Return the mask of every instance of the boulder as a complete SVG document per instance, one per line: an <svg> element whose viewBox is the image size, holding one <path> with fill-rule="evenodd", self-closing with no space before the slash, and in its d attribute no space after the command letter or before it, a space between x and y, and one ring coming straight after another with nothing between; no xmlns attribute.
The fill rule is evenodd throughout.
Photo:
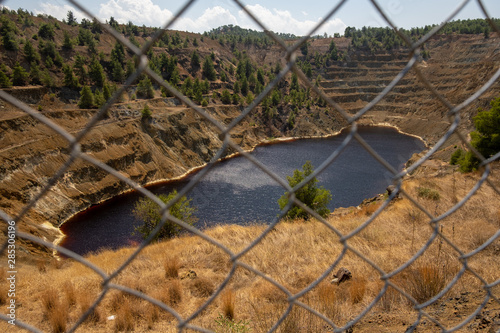
<svg viewBox="0 0 500 333"><path fill-rule="evenodd" d="M398 189L397 188L395 185L389 185L386 189L387 192L389 196L394 192ZM396 199L400 198L400 192L398 192L395 196L394 198Z"/></svg>
<svg viewBox="0 0 500 333"><path fill-rule="evenodd" d="M352 278L352 274L350 271L343 267L341 267L333 277L334 277L332 281L331 282L332 284L335 283L338 285L341 283L351 279Z"/></svg>

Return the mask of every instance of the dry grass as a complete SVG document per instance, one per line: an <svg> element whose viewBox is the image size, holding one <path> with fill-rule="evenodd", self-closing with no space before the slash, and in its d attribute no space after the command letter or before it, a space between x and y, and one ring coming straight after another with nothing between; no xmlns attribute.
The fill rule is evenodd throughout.
<svg viewBox="0 0 500 333"><path fill-rule="evenodd" d="M167 257L164 262L165 276L167 278L178 278L179 275L180 263L177 257Z"/></svg>
<svg viewBox="0 0 500 333"><path fill-rule="evenodd" d="M385 311L392 311L398 307L402 305L400 304L406 303L400 292L393 288L394 287L389 286L386 290L384 294L381 298L378 304L384 312Z"/></svg>
<svg viewBox="0 0 500 333"><path fill-rule="evenodd" d="M159 308L155 305L148 303L145 308L145 315L147 328L150 330L153 329L154 325L158 320L160 316L160 312Z"/></svg>
<svg viewBox="0 0 500 333"><path fill-rule="evenodd" d="M2 281L2 282L0 285L0 305L4 305L7 303L8 297L8 292L9 288L7 285L7 284Z"/></svg>
<svg viewBox="0 0 500 333"><path fill-rule="evenodd" d="M230 320L233 320L235 316L235 297L234 293L232 289L228 289L222 293L221 300L221 310L224 317Z"/></svg>
<svg viewBox="0 0 500 333"><path fill-rule="evenodd" d="M428 263L419 265L415 268L409 270L405 280L407 289L409 292L418 303L422 303L427 301L439 293L447 284L447 276L442 268L438 267L436 264Z"/></svg>
<svg viewBox="0 0 500 333"><path fill-rule="evenodd" d="M53 333L60 333L65 331L69 315L68 303L59 300L59 297L56 288L47 288L41 295L41 299L44 316L51 327Z"/></svg>
<svg viewBox="0 0 500 333"><path fill-rule="evenodd" d="M47 318L51 311L52 313L59 303L59 298L57 290L51 287L50 287L46 289L45 290L41 295L42 308Z"/></svg>
<svg viewBox="0 0 500 333"><path fill-rule="evenodd" d="M67 308L63 305L62 304L57 306L57 308L53 310L49 316L48 320L52 328L52 332L55 333L61 333L65 331L66 331L66 329L68 318L68 313Z"/></svg>
<svg viewBox="0 0 500 333"><path fill-rule="evenodd" d="M95 301L96 297L93 297L91 293L87 292L81 292L78 296L78 302L80 309L80 316L84 314L92 305ZM85 321L87 323L92 324L96 324L100 322L103 318L103 316L99 307L98 305L87 317Z"/></svg>
<svg viewBox="0 0 500 333"><path fill-rule="evenodd" d="M327 282L323 282L318 286L317 290L319 307L318 308L325 316L332 320L336 320L340 318L340 311L339 304L337 298L337 291L336 293L337 286Z"/></svg>
<svg viewBox="0 0 500 333"><path fill-rule="evenodd" d="M126 297L122 297L122 301L120 305L117 310L115 322L115 328L114 326L115 331L129 331L134 329L134 321L133 312L130 303L129 299Z"/></svg>
<svg viewBox="0 0 500 333"><path fill-rule="evenodd" d="M186 319L208 299L227 276L232 264L228 255L212 244L196 236L185 236L149 246L113 282L138 290L163 302ZM293 295L305 288L330 267L342 252L343 247L337 235L325 226L314 221L297 221L293 223L280 223L255 246L239 259L284 286ZM394 271L410 259L428 240L434 231L426 214L404 197L391 203L366 229L348 239L347 244L386 272ZM30 324L48 330L47 310L65 302L71 321L76 320L94 301L101 290L101 277L79 264L68 262L58 268L48 264L40 271L36 264L22 269L33 277L29 283L22 286L19 301L25 304L43 304L31 311L26 320ZM206 328L217 329L215 321L219 316L241 320L254 332L267 332L289 307L288 296L276 286L245 268L238 267L228 285L214 304L207 307L192 323ZM383 286L379 272L352 251L347 251L333 271L343 266L352 272L353 279L338 286L330 284L331 275L299 300L320 312L339 326L344 326L372 302ZM101 332L134 330L139 331L155 330L165 332L175 332L177 323L174 317L158 307L112 289L84 325L82 331ZM487 186L483 186L477 194L459 210L439 223L439 232L466 254L484 243L500 228L499 195ZM391 278L392 282L412 296L419 302L424 302L438 293L453 278L460 267L457 251L438 237L415 263ZM478 177L455 174L454 187L452 174L428 181L414 177L404 182L403 188L433 215L443 214L470 190ZM390 286L369 314L385 323L411 322L416 314L412 303ZM247 226L216 226L206 231L208 235L235 252L242 250L264 230L265 226L256 224ZM499 243L499 238L483 251L468 259L468 266L491 284L500 278ZM328 323L296 305L280 327L279 332L327 332ZM329 223L344 234L352 231L361 226L380 204L373 204L342 215L333 215L328 218ZM88 256L88 260L107 272L114 271L133 250L126 248ZM440 302L482 289L480 281L467 272ZM432 188L440 193L439 201L418 196L418 188ZM62 289L61 296L49 290L45 293L40 292L47 284ZM447 319L432 308L425 308L445 324ZM362 332L372 325L363 319L356 327ZM196 271L196 277L179 279L183 272ZM384 327L385 331L401 331L401 326L391 327ZM110 315L116 315L116 321L103 320ZM494 177L493 182L500 187L500 181Z"/></svg>
<svg viewBox="0 0 500 333"><path fill-rule="evenodd" d="M367 279L355 277L350 283L349 288L350 299L352 304L354 304L358 303L362 301L365 295L367 287L366 288L367 281L365 280Z"/></svg>
<svg viewBox="0 0 500 333"><path fill-rule="evenodd" d="M63 285L63 291L67 302L69 306L77 305L76 304L76 294L74 286L70 281L66 281Z"/></svg>
<svg viewBox="0 0 500 333"><path fill-rule="evenodd" d="M192 280L191 279L190 288L191 294L197 297L205 298L210 296L215 290L214 282L207 278L203 277L199 277Z"/></svg>
<svg viewBox="0 0 500 333"><path fill-rule="evenodd" d="M169 280L163 284L163 286L158 289L154 295L160 301L169 306L174 306L178 304L182 301L183 293L183 287L180 282L181 281L175 280Z"/></svg>

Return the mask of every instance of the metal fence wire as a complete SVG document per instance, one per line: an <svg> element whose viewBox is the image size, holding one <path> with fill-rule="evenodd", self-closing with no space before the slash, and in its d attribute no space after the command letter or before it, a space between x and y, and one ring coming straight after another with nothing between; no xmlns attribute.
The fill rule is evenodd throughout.
<svg viewBox="0 0 500 333"><path fill-rule="evenodd" d="M296 306L320 318L336 332L349 331L380 301L389 288L394 288L412 303L417 313L415 321L407 331L412 331L424 320L430 320L438 331L449 332L464 328L491 300L500 304L499 298L493 293L493 288L500 284L500 275L491 284L468 264L474 256L498 239L500 230L469 254L464 252L439 228L443 219L455 213L486 183L500 195L499 189L489 178L492 163L500 157L500 152L488 159L483 158L457 129L461 122L461 112L499 81L500 69L495 72L487 82L460 104L455 105L440 94L416 65L422 46L464 7L472 1L463 1L441 25L437 26L417 41L413 41L399 31L377 1L371 0L372 5L406 44L409 50L409 62L381 93L353 116L311 82L296 64L296 51L314 35L348 0L339 1L309 34L290 45L269 30L264 22L253 13L239 0L233 0L286 54L286 66L242 112L240 116L227 125L216 120L205 110L178 91L148 67L147 50L197 1L189 0L142 48L138 48L107 24L101 23L102 28L139 58L137 69L98 111L81 132L74 136L42 114L0 89L0 98L49 127L68 142L69 157L62 167L56 172L45 187L15 216L10 216L0 209L0 216L4 226L11 220L21 224L28 213L37 203L64 175L76 160L83 160L98 167L154 201L163 208L162 223L148 239L144 241L120 267L110 274L78 254L27 233L18 231L17 237L51 248L91 269L102 278L102 291L92 305L68 331L75 331L110 291L116 289L143 299L156 305L176 318L179 332L188 329L204 332L211 332L206 328L197 326L193 322L221 293L233 277L237 268L248 270L261 277L281 290L288 297L288 306L281 317L275 322L270 331L275 331ZM343 249L340 255L333 260L329 268L311 284L299 292L294 294L282 284L240 259L253 248L280 222L280 217L276 217L263 233L240 252L234 252L202 231L170 215L167 210L173 203L192 190L224 153L231 148L246 158L290 193L289 208L294 204L300 206L338 236ZM121 95L141 74L145 74L213 125L223 139L223 145L208 165L199 172L178 194L175 200L166 205L151 192L107 165L82 151L80 141L106 114ZM292 189L287 181L270 170L231 139L230 131L250 114L269 92L291 71L295 72L302 83L324 99L326 103L343 117L350 128L349 136L338 149L326 158L324 162L310 176ZM232 264L228 275L212 295L190 317L184 318L172 307L139 291L112 282L114 278L138 257L167 220L173 222L224 251L230 258ZM448 111L450 125L445 134L419 160L403 171L396 170L373 150L358 133L358 120L369 111L390 92L411 69L415 72L419 80ZM352 140L356 140L390 173L397 190L360 226L348 234L343 233L296 198L295 192L332 163ZM481 177L467 195L442 215L433 214L402 188L403 178L417 169L442 147L452 135L458 135L463 143L481 159ZM387 207L398 192L406 197L424 214L429 218L432 232L425 245L415 253L413 257L395 271L387 272L364 255L349 240L364 230ZM338 268L340 262L347 252L353 253L379 273L384 286L374 300L360 313L343 327L336 325L333 320L301 301L300 297L309 292ZM460 268L454 279L436 295L422 305L389 279L406 269L427 251L436 239L450 246L459 254L457 258ZM470 315L453 328L447 328L426 310L454 286L464 274L471 274L480 280L485 293L484 301ZM477 3L488 20L492 30L500 35L500 28L495 25L482 2L478 0ZM97 19L82 3L75 0L67 1L91 18ZM41 330L17 318L16 326L36 333ZM7 241L2 246L2 255L6 255ZM11 319L2 313L0 319L7 321Z"/></svg>

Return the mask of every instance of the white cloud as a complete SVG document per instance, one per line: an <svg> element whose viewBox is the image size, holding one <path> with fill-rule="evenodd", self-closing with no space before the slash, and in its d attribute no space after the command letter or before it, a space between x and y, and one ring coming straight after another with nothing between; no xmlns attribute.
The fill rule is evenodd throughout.
<svg viewBox="0 0 500 333"><path fill-rule="evenodd" d="M173 28L179 30L202 33L202 32L209 31L213 29L223 25L227 25L231 24L236 25L238 24L236 17L230 13L230 11L219 6L211 8L207 8L201 16L195 19L188 18L186 17L182 17L174 24Z"/></svg>
<svg viewBox="0 0 500 333"><path fill-rule="evenodd" d="M319 17L316 21L310 20L299 20L293 17L289 11L285 10L269 9L258 4L256 5L247 5L246 8L263 24L269 29L275 32L290 33L297 35L306 35L322 20ZM330 35L332 35L337 32L339 33L343 33L346 27L345 23L338 18L327 20L314 34L322 34L325 32ZM245 28L256 29L260 30L253 20L242 10L239 13L239 25Z"/></svg>
<svg viewBox="0 0 500 333"><path fill-rule="evenodd" d="M69 11L73 12L74 16L80 23L83 18L87 18L86 15L81 12L73 7L69 5L65 4L61 6L60 5L56 5L49 3L41 3L40 6L41 10L34 10L35 15L41 14L45 14L50 15L60 20L66 19Z"/></svg>
<svg viewBox="0 0 500 333"><path fill-rule="evenodd" d="M108 0L100 5L99 11L94 14L103 21L108 20L112 16L120 23L125 24L130 21L137 25L143 25L154 27L162 27L173 17L173 13L167 9L163 9L151 0ZM205 31L209 31L220 26L232 24L251 29L262 30L242 9L235 15L227 8L216 6L207 9L198 17L184 16L178 19L172 27L173 29L201 33ZM286 10L270 9L258 4L247 7L267 28L275 32L290 33L301 36L307 34L320 22L320 18L313 20L309 19L301 20L294 17L290 11ZM67 18L67 11L72 11L79 22L85 15L69 5L56 5L46 2L40 4L40 10L35 10L35 14L44 13L49 14L61 20ZM336 18L327 21L315 34L321 34L325 33L332 35L337 32L343 33L346 26L340 19ZM303 16L308 14L302 11Z"/></svg>
<svg viewBox="0 0 500 333"><path fill-rule="evenodd" d="M143 25L155 27L159 27L163 25L173 16L172 12L166 9L162 9L157 5L153 4L152 0L144 0L140 1L134 0L109 0L108 2L100 5L99 16L103 19L108 19L112 16L120 23L127 23L130 21L137 25Z"/></svg>
<svg viewBox="0 0 500 333"><path fill-rule="evenodd" d="M138 0L110 0L100 6L99 16L104 19L108 19L112 16L120 23L126 23L130 21L137 25L155 26L158 27L164 26L173 16L172 12L166 9L162 9L150 0L136 1ZM237 24L236 18L231 14L229 10L219 6L216 6L211 8L207 8L201 16L197 18L193 18L185 16L181 17L173 24L172 29L201 33L226 24Z"/></svg>

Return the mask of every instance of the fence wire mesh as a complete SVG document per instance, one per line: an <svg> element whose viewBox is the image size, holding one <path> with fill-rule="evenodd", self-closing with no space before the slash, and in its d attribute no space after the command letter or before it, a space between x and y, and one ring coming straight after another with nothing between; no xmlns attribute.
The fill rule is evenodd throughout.
<svg viewBox="0 0 500 333"><path fill-rule="evenodd" d="M250 271L273 285L286 294L288 306L269 330L274 332L291 313L294 307L302 308L321 319L335 332L350 331L383 297L391 287L411 302L418 314L408 331L413 331L424 320L430 320L438 331L449 332L461 329L485 308L486 304L492 300L500 304L500 300L492 290L500 284L500 276L491 282L473 269L469 263L472 258L500 238L500 229L473 251L466 253L455 244L452 238L442 232L441 222L449 216L457 213L480 188L486 184L500 195L500 190L489 178L492 163L500 157L498 153L487 160L481 156L458 129L463 116L462 111L497 83L500 76L500 68L480 88L459 104L452 103L429 81L416 64L424 44L471 1L463 1L443 22L417 41L412 41L397 28L376 0L371 0L372 5L408 47L410 56L406 65L379 94L356 113L352 115L311 81L307 77L297 65L296 51L314 35L349 0L338 1L308 35L290 45L268 29L265 22L252 12L240 0L232 0L242 10L285 52L286 65L253 101L228 126L222 123L167 82L149 67L146 54L154 44L196 1L192 0L186 2L174 17L170 20L140 49L107 24L100 22L101 27L123 45L139 59L136 70L100 109L79 133L72 134L39 112L0 89L0 98L47 126L67 142L69 157L38 194L30 200L18 214L12 217L0 209L0 216L5 226L10 220L19 225L30 211L65 174L77 160L83 160L100 168L158 204L162 210L162 221L151 235L125 261L120 267L109 274L95 264L73 252L25 232L17 231L17 237L52 249L86 266L101 277L102 292L88 309L67 332L74 332L112 289L120 290L152 303L175 317L179 331L190 329L203 332L211 331L193 323L194 319L207 309L224 290L239 268ZM275 218L262 234L241 251L235 252L197 228L169 214L169 208L177 201L196 187L198 183L224 155L230 148L240 154L290 193L290 200L286 210L297 204L339 237L343 249L326 270L305 288L295 293L271 277L245 262L242 257L259 244L280 222L285 213ZM209 163L179 192L174 200L166 204L151 192L101 161L82 151L81 142L134 82L141 74L145 74L214 126L223 138L223 145ZM325 158L324 162L308 177L292 189L287 181L272 171L244 149L231 138L231 130L253 111L279 82L291 71L296 73L301 83L319 96L344 119L350 130L349 134L338 149ZM191 233L216 246L230 257L231 267L226 277L211 296L188 317L183 317L175 308L139 291L112 281L135 260L153 240L157 232L167 220L175 223ZM403 171L396 170L373 149L358 133L358 121L362 117L393 90L409 71L414 71L419 80L448 111L450 124L445 134L417 161ZM376 211L362 224L349 233L345 234L295 197L295 192L329 167L353 140L358 141L389 173L396 188ZM403 179L425 163L453 135L458 135L462 143L475 153L481 161L481 177L468 193L452 207L441 215L431 212L402 187ZM407 198L428 218L432 233L426 243L404 264L395 270L387 272L356 248L349 240L364 230L386 209L396 196L402 194ZM299 299L328 278L349 251L377 272L383 287L376 297L362 311L343 326L336 324L333 319L315 309ZM447 285L429 300L420 303L390 279L414 263L437 241L446 244L455 250L460 267L455 276ZM454 286L464 274L471 274L480 280L485 293L484 299L474 311L454 327L446 327L426 310ZM493 31L500 34L500 29L491 19L482 1L478 0L478 4ZM96 21L96 16L81 3L74 0L68 2ZM34 327L18 318L15 325L28 331L40 332L39 328ZM7 240L2 246L2 252L5 256L8 244ZM0 318L5 321L11 320L3 313Z"/></svg>

